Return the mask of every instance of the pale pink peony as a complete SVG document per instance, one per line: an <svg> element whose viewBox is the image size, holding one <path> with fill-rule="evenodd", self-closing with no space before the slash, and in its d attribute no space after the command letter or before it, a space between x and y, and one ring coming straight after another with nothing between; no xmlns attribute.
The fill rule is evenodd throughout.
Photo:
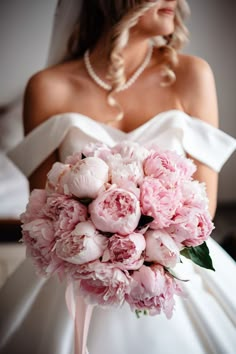
<svg viewBox="0 0 236 354"><path fill-rule="evenodd" d="M196 207L194 205L190 206L185 205L177 209L175 215L173 219L173 224L168 227L167 230L170 234L176 243L183 246L194 247L199 245L206 241L214 228L209 211L205 209Z"/></svg>
<svg viewBox="0 0 236 354"><path fill-rule="evenodd" d="M23 225L22 224L22 229L23 231L27 231L29 236L36 241L38 247L43 248L51 248L49 247L53 245L53 242L55 238L55 232L53 222L45 218L40 218L42 219L36 219L30 222Z"/></svg>
<svg viewBox="0 0 236 354"><path fill-rule="evenodd" d="M145 261L158 263L166 267L174 267L179 260L179 249L173 240L167 232L163 230L149 230L145 233L146 245L146 252Z"/></svg>
<svg viewBox="0 0 236 354"><path fill-rule="evenodd" d="M39 274L46 275L51 275L60 267L60 263L57 258L54 254L53 250L55 243L55 232L53 222L45 218L40 219L36 219L28 223L26 223L22 226L23 240L26 247L26 251L28 256L32 258L35 265Z"/></svg>
<svg viewBox="0 0 236 354"><path fill-rule="evenodd" d="M80 198L92 198L92 199L96 198L99 192L104 186L104 184L108 182L108 170L109 170L108 166L104 161L99 158L95 157L87 157L78 162L73 166L72 166L68 181L68 188L69 192L76 196Z"/></svg>
<svg viewBox="0 0 236 354"><path fill-rule="evenodd" d="M65 161L65 164L74 165L81 160L82 160L82 153L80 152L76 152L71 155L69 157L68 155Z"/></svg>
<svg viewBox="0 0 236 354"><path fill-rule="evenodd" d="M194 165L193 161L185 157L180 155L173 151L156 149L156 151L149 156L144 162L144 171L145 175L157 178L161 181L166 185L174 185L182 179L190 179L193 174L196 170L196 166Z"/></svg>
<svg viewBox="0 0 236 354"><path fill-rule="evenodd" d="M52 273L46 271L51 263L52 260L50 252L47 252L47 250L43 250L37 245L37 241L30 236L28 231L23 230L22 233L22 238L24 243L26 247L26 256L31 258L38 274L44 276L51 275Z"/></svg>
<svg viewBox="0 0 236 354"><path fill-rule="evenodd" d="M26 207L26 211L20 215L20 219L22 223L28 223L31 221L35 220L35 219L44 217L43 208L46 203L46 191L44 190L38 189L34 189L30 195L28 203Z"/></svg>
<svg viewBox="0 0 236 354"><path fill-rule="evenodd" d="M101 257L104 251L107 246L108 241L106 237L100 234L95 228L91 221L87 221L85 222L80 222L75 228L72 232L66 232L56 243L56 253L59 258L63 259L68 262L75 264L82 264L93 261Z"/></svg>
<svg viewBox="0 0 236 354"><path fill-rule="evenodd" d="M165 314L167 318L171 318L173 311L175 302L174 295L181 295L182 291L178 282L171 275L167 273L161 265L156 265L149 267L143 265L138 271L134 271L132 276L131 289L130 293L126 295L126 300L130 305L132 310L147 310L150 315L160 314L162 310Z"/></svg>
<svg viewBox="0 0 236 354"><path fill-rule="evenodd" d="M122 158L124 162L130 162L134 161L141 162L141 163L148 157L150 153L146 148L135 142L131 141L121 141L123 142L119 143L112 148L112 152L114 155L119 154Z"/></svg>
<svg viewBox="0 0 236 354"><path fill-rule="evenodd" d="M101 142L93 143L92 142L87 144L86 145L83 149L82 152L85 157L97 157L107 162L108 158L112 155L111 149L105 144Z"/></svg>
<svg viewBox="0 0 236 354"><path fill-rule="evenodd" d="M67 186L70 170L71 172L71 166L68 164L64 164L59 162L55 162L57 163L54 163L50 171L48 172L47 177L46 190L48 193L52 193L69 194L68 188Z"/></svg>
<svg viewBox="0 0 236 354"><path fill-rule="evenodd" d="M126 235L131 233L134 231L138 224L141 214L139 202L135 195L127 191L120 188L111 188L104 192L100 193L98 197L89 205L89 210L91 219L96 227L98 229L105 232L115 233L119 233L121 235Z"/></svg>
<svg viewBox="0 0 236 354"><path fill-rule="evenodd" d="M139 269L142 265L144 261L142 254L145 248L145 239L143 235L139 233L132 233L129 235L123 236L116 234L109 238L108 249L104 252L103 261L110 261L118 267L122 269L131 270Z"/></svg>
<svg viewBox="0 0 236 354"><path fill-rule="evenodd" d="M87 271L85 269L81 274L81 278L79 288L79 292L84 296L86 301L90 303L100 305L104 307L117 306L121 306L125 300L125 296L130 290L130 279L128 274L117 268L112 264L95 261L95 262L88 264ZM86 269L86 264L84 268Z"/></svg>
<svg viewBox="0 0 236 354"><path fill-rule="evenodd" d="M137 199L140 199L140 190L135 183L130 180L125 179L121 178L116 182L117 187L125 190L130 192L135 195Z"/></svg>
<svg viewBox="0 0 236 354"><path fill-rule="evenodd" d="M214 227L211 218L208 208L208 199L206 193L205 185L196 181L187 181L181 185L182 197L182 203L176 210L175 214L172 219L172 223L167 230L175 241L180 246L191 246L195 247L203 243L210 235Z"/></svg>
<svg viewBox="0 0 236 354"><path fill-rule="evenodd" d="M56 194L58 195L52 195L47 198L47 202L44 208L44 214L49 218L54 221L55 225L56 235L60 237L61 232L70 231L74 229L75 225L79 223L87 220L87 207L81 203L67 196Z"/></svg>
<svg viewBox="0 0 236 354"><path fill-rule="evenodd" d="M204 209L208 209L209 203L209 202L206 191L206 187L205 183L200 183L196 180L191 180L193 181L186 181L183 183L181 185L182 201L183 205L191 207L198 207Z"/></svg>
<svg viewBox="0 0 236 354"><path fill-rule="evenodd" d="M161 184L160 180L150 177L146 177L140 187L140 202L142 214L154 217L153 221L150 225L151 228L156 229L167 227L172 223L172 218L175 214L177 208L181 202L181 194L180 189L176 187L172 188L167 188Z"/></svg>
<svg viewBox="0 0 236 354"><path fill-rule="evenodd" d="M139 184L142 180L144 175L143 173L143 169L142 164L139 160L129 160L125 159L118 154L117 154L110 157L107 162L108 164L110 169L111 183L121 186L125 182L132 182L135 186Z"/></svg>

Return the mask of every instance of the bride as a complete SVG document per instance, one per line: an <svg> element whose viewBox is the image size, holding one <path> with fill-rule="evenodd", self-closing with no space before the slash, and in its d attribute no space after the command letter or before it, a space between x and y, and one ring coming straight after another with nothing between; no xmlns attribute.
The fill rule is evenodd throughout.
<svg viewBox="0 0 236 354"><path fill-rule="evenodd" d="M214 218L217 196L217 174L236 146L235 140L218 129L217 101L213 74L208 64L200 58L180 54L179 50L187 39L187 31L183 21L189 10L185 0L163 0L153 1L131 0L95 0L83 2L78 23L69 38L69 51L63 61L44 70L33 76L26 87L24 105L24 125L27 136L19 146L9 152L9 156L29 178L31 189L44 187L46 175L53 163L59 159L63 162L67 156L81 149L88 141L101 141L111 146L123 140L138 141L141 145L152 141L164 148L173 149L192 158L197 166L194 178L206 184L210 213ZM126 305L119 309L95 309L92 316L88 335L87 346L90 354L120 354L225 353L234 353L236 346L236 303L235 299L236 287L234 261L212 240L208 242L216 272L212 272L193 265L186 261L180 265L182 274L191 281L184 287L188 298L177 298L173 318L169 321L162 315L137 319ZM9 280L1 295L1 306L5 306L0 334L1 342L0 347L3 353L25 353L71 354L73 338L73 323L66 310L64 296L65 288L54 279L44 280L36 277L30 263L27 259ZM73 7L71 14L74 18L78 8Z"/></svg>

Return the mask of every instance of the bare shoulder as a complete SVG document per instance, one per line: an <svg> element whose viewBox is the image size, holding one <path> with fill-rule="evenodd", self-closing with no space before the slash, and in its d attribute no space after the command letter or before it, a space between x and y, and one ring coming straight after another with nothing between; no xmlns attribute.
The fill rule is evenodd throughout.
<svg viewBox="0 0 236 354"><path fill-rule="evenodd" d="M215 126L218 126L218 115L217 98L214 75L211 67L207 61L199 57L180 54L179 57L179 64L176 71L176 75L177 79L176 84L179 95L184 108L189 115L195 116Z"/></svg>
<svg viewBox="0 0 236 354"><path fill-rule="evenodd" d="M178 68L181 72L181 69L186 69L192 74L199 75L200 73L200 76L203 69L203 74L206 73L212 72L211 68L208 62L204 59L200 57L196 56L183 54L179 54L179 64Z"/></svg>
<svg viewBox="0 0 236 354"><path fill-rule="evenodd" d="M207 61L199 57L181 54L179 57L179 64L177 70L177 74L180 78L183 85L189 85L193 88L200 88L202 89L210 83L214 82L214 77L212 69Z"/></svg>
<svg viewBox="0 0 236 354"><path fill-rule="evenodd" d="M27 83L24 96L24 120L25 132L27 133L53 115L64 112L66 110L68 99L72 90L72 82L71 77L75 77L72 74L74 67L73 62L57 65L40 71L32 76ZM76 77L81 77L78 73ZM77 80L78 84L79 86L79 80Z"/></svg>

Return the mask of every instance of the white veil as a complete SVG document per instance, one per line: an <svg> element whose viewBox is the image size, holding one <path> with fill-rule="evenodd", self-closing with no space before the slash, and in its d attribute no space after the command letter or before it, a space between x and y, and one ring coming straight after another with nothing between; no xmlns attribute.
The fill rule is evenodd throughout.
<svg viewBox="0 0 236 354"><path fill-rule="evenodd" d="M82 0L58 0L54 16L53 23L53 28L50 41L48 54L47 59L46 66L50 66L54 64L58 63L65 57L68 39L76 23L81 8Z"/></svg>

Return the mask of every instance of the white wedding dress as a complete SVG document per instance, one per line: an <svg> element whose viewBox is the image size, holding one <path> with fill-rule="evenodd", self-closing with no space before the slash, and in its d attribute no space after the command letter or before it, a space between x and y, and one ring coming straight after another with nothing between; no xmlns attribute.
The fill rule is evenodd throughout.
<svg viewBox="0 0 236 354"><path fill-rule="evenodd" d="M88 337L87 346L90 354L197 354L210 353L231 354L236 353L236 271L235 263L215 241L210 239L208 243L216 272L203 269L186 260L176 269L183 278L189 278L189 283L183 283L188 296L184 299L177 297L175 309L172 319L168 321L163 314L154 317L144 316L138 320L127 304L118 309L95 309L92 316ZM137 141L141 144L155 143L164 148L173 149L182 154L187 153L218 172L236 147L236 140L220 130L213 127L197 118L193 118L178 110L171 110L159 114L138 128L128 133L97 122L83 115L76 113L66 113L52 117L33 131L8 155L27 176L55 149L59 147L60 159L63 161L67 155L79 150L89 141L101 141L111 146L123 140ZM55 279L46 280L37 277L29 260L25 260L7 282L0 293L0 352L4 354L69 354L73 352L73 322L68 314L64 300L65 287Z"/></svg>

